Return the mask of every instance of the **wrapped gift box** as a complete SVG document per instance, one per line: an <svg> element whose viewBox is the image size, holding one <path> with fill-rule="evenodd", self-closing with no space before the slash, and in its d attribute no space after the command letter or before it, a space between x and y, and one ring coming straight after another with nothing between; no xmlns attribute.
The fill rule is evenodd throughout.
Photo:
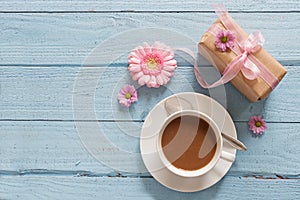
<svg viewBox="0 0 300 200"><path fill-rule="evenodd" d="M223 52L216 48L215 44L216 36L213 32L213 29L219 29L227 30L224 25L220 19L218 19L203 36L201 40L198 45L199 53L203 56L222 73L231 61L238 56L232 51L227 51ZM277 84L272 88L263 78L259 77L253 80L247 79L240 71L230 82L243 94L251 101L254 102L266 98L272 90ZM278 82L283 78L286 73L286 69L270 55L267 51L261 48L259 50L251 54L257 59L278 79L277 82ZM231 18L234 24L232 26L237 30L233 32L240 34L235 36L237 37L248 38L248 34Z"/></svg>

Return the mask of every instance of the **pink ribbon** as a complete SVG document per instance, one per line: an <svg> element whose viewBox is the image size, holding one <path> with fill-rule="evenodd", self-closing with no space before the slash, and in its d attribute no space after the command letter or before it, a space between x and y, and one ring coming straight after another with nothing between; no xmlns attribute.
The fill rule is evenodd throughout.
<svg viewBox="0 0 300 200"><path fill-rule="evenodd" d="M214 7L216 13L219 17L226 29L231 31L235 36L235 43L234 48L230 49L238 56L233 59L227 66L223 72L222 76L219 80L212 84L208 84L202 77L197 67L197 63L195 60L194 67L194 71L196 78L200 85L204 88L212 88L228 82L231 80L241 71L244 76L249 80L253 80L260 77L273 89L276 87L279 81L256 57L251 54L254 53L261 49L264 42L264 38L259 30L252 33L246 38L239 30L236 26L236 24L227 11L223 4L219 4ZM215 25L208 30L213 34L216 35L222 30L219 26ZM196 59L192 51L185 49L183 50L195 59Z"/></svg>
<svg viewBox="0 0 300 200"><path fill-rule="evenodd" d="M259 76L260 70L257 66L257 65L252 62L249 58L250 53L253 53L259 50L264 41L262 34L258 31L255 32L250 34L248 38L244 43L245 44L241 46L243 50L242 54L239 54L236 58L231 61L225 69L222 75L230 73L233 79L234 78L240 70L242 73L247 79L252 80L256 79Z"/></svg>

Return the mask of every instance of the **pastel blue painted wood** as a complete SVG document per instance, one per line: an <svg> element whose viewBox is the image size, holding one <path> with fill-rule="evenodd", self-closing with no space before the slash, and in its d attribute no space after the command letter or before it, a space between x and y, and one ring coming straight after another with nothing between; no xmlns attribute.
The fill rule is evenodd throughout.
<svg viewBox="0 0 300 200"><path fill-rule="evenodd" d="M258 179L251 177L247 178L231 176L227 176L214 186L201 192L193 193L182 193L176 192L162 186L151 178L130 178L90 177L54 176L36 175L38 176L22 176L14 178L7 176L1 177L0 182L1 185L0 190L3 199L43 199L61 199L62 197L67 200L76 198L81 199L134 199L138 200L143 199L151 200L162 199L169 199L180 200L185 199L189 200L200 199L219 199L228 200L241 198L247 200L257 199L288 200L292 200L299 195L300 186L299 185L299 179Z"/></svg>
<svg viewBox="0 0 300 200"><path fill-rule="evenodd" d="M72 103L74 82L80 69L79 67L11 67L0 67L1 93L1 107L0 119L5 120L20 120L24 119L31 120L74 120ZM82 116L76 120L144 120L146 116L153 106L164 98L176 92L188 92L193 91L209 95L210 92L213 96L215 90L205 90L197 83L191 66L181 66L176 69L175 74L168 85L159 89L148 89L144 87L139 88L140 100L132 106L129 110L119 107L117 100L117 93L122 86L127 83L133 83L126 67L121 65L120 67L88 68L89 72L87 80L95 79L99 79L95 95L95 105L96 119L90 116L83 116L86 110L82 110ZM226 85L226 102L221 98L216 100L223 104L228 110L235 121L247 121L251 115L258 114L263 114L268 122L299 122L300 118L300 110L295 107L300 101L300 84L299 80L300 70L299 66L287 66L287 75L266 101L251 103L243 96L230 84ZM202 67L200 71L204 74L212 73L219 77L219 73L212 67ZM100 78L98 75L99 71L104 71ZM125 115L129 112L129 116Z"/></svg>
<svg viewBox="0 0 300 200"><path fill-rule="evenodd" d="M92 0L66 0L62 1L56 0L50 0L46 1L40 0L33 0L29 1L23 0L3 0L0 6L0 11L17 11L21 12L23 11L54 12L61 11L59 12L72 11L86 11L90 12L103 11L121 11L125 12L142 11L149 11L153 12L162 11L211 11L211 5L219 1L209 0L204 1L188 0L183 2L180 0L174 0L171 2L167 0L152 0L151 2L147 2L136 0L127 0L123 1L117 0L96 1ZM299 11L300 7L299 1L295 0L274 1L270 0L254 2L245 1L240 3L233 0L226 1L226 6L229 10L240 11Z"/></svg>
<svg viewBox="0 0 300 200"><path fill-rule="evenodd" d="M0 23L2 27L1 35L0 62L1 65L32 65L36 66L49 65L81 65L84 59L90 51L102 42L116 35L129 30L137 28L146 28L151 27L167 29L184 35L194 41L194 44L185 47L195 49L202 35L217 18L215 13L198 12L194 13L140 13L122 12L120 13L84 13L80 14L76 13L18 13L0 14ZM298 60L300 52L298 44L294 41L299 41L300 37L298 33L298 28L294 23L300 21L300 16L296 13L271 13L232 13L232 15L241 26L249 33L257 29L261 30L266 40L264 47L278 60L284 64L293 65L299 64ZM126 57L122 57L121 60L113 60L117 63L126 63ZM172 44L167 44L175 48L177 41L172 41ZM103 52L103 54L109 56L112 52ZM289 37L284 37L288 31ZM127 41L131 41L129 37ZM101 63L105 65L109 63Z"/></svg>
<svg viewBox="0 0 300 200"><path fill-rule="evenodd" d="M59 173L59 171L74 175L79 174L84 174L102 176L112 176L119 173L125 176L140 176L139 171L144 171L144 168L124 172L119 170L125 165L127 169L135 169L141 161L140 155L137 160L128 160L130 152L135 153L139 153L139 140L138 136L141 128L142 122L89 122L86 123L98 123L102 131L112 144L116 146L122 151L129 152L127 156L115 156L119 167L114 169L112 166L106 166L105 160L97 160L90 154L86 150L80 140L73 122L60 121L2 121L0 124L1 128L0 133L2 140L0 148L1 155L0 160L0 174L29 174L37 172L41 169L47 173ZM228 174L241 176L262 175L270 176L277 174L283 176L291 177L299 175L300 161L298 156L294 156L300 153L300 148L298 144L300 137L298 131L300 127L299 123L268 123L268 129L263 137L255 137L248 131L246 122L236 122L238 137L248 148L248 152L237 152L237 158ZM110 149L106 148L100 152L104 155L110 155ZM148 172L142 174L148 176ZM126 126L128 129L121 129Z"/></svg>
<svg viewBox="0 0 300 200"><path fill-rule="evenodd" d="M123 151L139 154L139 133L145 117L156 103L173 93L192 91L214 96L218 89L208 91L200 87L193 74L193 69L190 63L178 58L179 66L169 84L159 89L138 88L139 100L129 110L119 107L116 96L120 87L127 83L137 84L128 76L127 65L127 56L130 49L123 51L135 36L127 38L128 43L112 44L112 50L103 52L103 57L112 59L113 63L108 63L101 60L96 67L88 67L89 74L87 80L99 79L95 92L95 109L96 118L84 115L84 109L79 118L74 119L72 102L75 94L88 95L83 91L85 82L78 88L73 88L77 76L85 59L92 49L118 34L138 28L165 28L189 38L192 42L186 46L196 51L196 46L203 33L217 18L211 8L212 0L202 1L189 0L184 2L179 0L169 1L165 0L146 2L134 0L130 1L54 0L3 0L0 4L0 171L0 199L199 199L297 199L300 195L300 162L299 158L300 126L300 67L299 35L300 5L299 0L269 1L250 1L240 2L233 0L226 1L226 5L235 20L248 32L258 29L262 31L266 39L264 46L273 56L287 68L288 73L284 79L265 101L250 103L230 84L225 85L226 97L217 99L231 114L237 129L238 137L248 148L248 152L238 152L236 160L229 172L221 181L212 187L200 192L186 194L173 191L161 185L147 172L139 173L137 168L142 167L140 158L131 161L125 156L117 156L113 158L117 165L128 167L132 171L122 171L94 158L83 145L77 133L74 120L82 120L92 124L98 124L111 142ZM247 122L251 115L263 115L267 122L268 130L260 137L255 137L248 131ZM210 82L220 75L213 68L205 64L200 66L200 70ZM113 149L103 148L101 153L110 156L114 154ZM168 45L175 46L180 43L169 37ZM116 50L123 54L115 60L112 56ZM96 74L100 71L105 73L100 77Z"/></svg>

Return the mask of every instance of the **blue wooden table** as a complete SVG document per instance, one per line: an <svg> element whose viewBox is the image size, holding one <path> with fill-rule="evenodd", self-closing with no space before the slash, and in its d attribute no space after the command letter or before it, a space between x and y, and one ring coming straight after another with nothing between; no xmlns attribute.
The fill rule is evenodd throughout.
<svg viewBox="0 0 300 200"><path fill-rule="evenodd" d="M211 8L212 0L200 1L180 1L154 0L146 3L138 0L127 1L59 0L2 0L0 4L0 177L0 199L223 199L300 199L300 193L300 52L299 48L300 34L300 2L296 0L272 1L228 1L224 2L234 19L249 33L256 29L261 30L266 39L264 47L287 69L286 77L264 102L250 103L230 84L225 84L226 101L220 102L225 106L232 117L236 126L239 138L248 148L248 152L238 152L236 160L227 175L213 187L197 193L182 193L173 191L159 184L148 172L140 170L138 161L114 153L114 149L102 148L102 154L112 156L113 163L97 160L82 143L75 122L86 122L91 132L96 131L92 128L96 123L115 146L128 152L139 154L139 135L144 119L156 103L174 93L192 91L209 95L210 91L201 88L194 77L192 65L181 60L170 83L165 87L158 89L138 88L140 99L129 110L119 107L116 98L117 90L126 83L134 83L127 72L127 56L130 50L125 51L114 44L114 49L120 53L120 57L91 66L87 80L97 80L94 105L87 103L87 107L94 110L94 116L87 116L85 108L75 118L73 103L75 94L74 84L81 71L82 64L92 50L120 34L139 28L166 29L191 39L195 48L203 33L217 18ZM263 115L266 120L268 128L262 137L255 137L248 131L247 122L252 115ZM173 46L179 42L169 38L168 45ZM103 52L106 58L114 52ZM212 69L203 66L203 71ZM128 37L128 45L133 38ZM98 77L99 69L102 74Z"/></svg>

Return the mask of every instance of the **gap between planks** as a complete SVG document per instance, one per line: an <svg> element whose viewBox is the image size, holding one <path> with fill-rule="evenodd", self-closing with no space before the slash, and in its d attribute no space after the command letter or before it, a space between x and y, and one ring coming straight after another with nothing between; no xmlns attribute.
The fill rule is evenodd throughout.
<svg viewBox="0 0 300 200"><path fill-rule="evenodd" d="M7 10L9 11L0 11L0 13L7 14L23 14L21 13L28 14L34 14L36 13L40 14L44 13L49 14L69 14L67 13L75 14L77 13L82 14L89 13L87 14L94 13L215 13L214 11L210 10L170 10L172 11L164 10L159 11L153 10L146 10L142 11L136 10L124 10L98 11L91 10L85 11L86 10L70 11L45 11L47 10L41 11L28 11L24 10L18 11L11 11ZM298 10L293 10L289 11L285 10L278 10L274 11L270 10L261 11L257 10L251 11L231 11L229 10L230 13L251 13L249 14L256 13L262 14L267 13L280 13L284 14L293 13L300 13L300 11Z"/></svg>
<svg viewBox="0 0 300 200"><path fill-rule="evenodd" d="M0 176L26 176L30 175L33 176L40 175L63 176L89 177L108 177L131 178L153 178L149 173L135 174L125 173L121 172L103 173L94 173L89 171L77 170L79 171L73 170L75 171L63 170L57 170L37 169L29 169L25 170L14 171L4 170L0 170ZM225 176L238 177L248 178L265 179L300 179L300 174L282 174L270 173L248 172L230 172Z"/></svg>
<svg viewBox="0 0 300 200"><path fill-rule="evenodd" d="M103 122L107 123L124 122L133 122L142 123L145 121L143 120L105 120L106 119L100 120L72 120L54 119L0 119L0 122ZM266 120L267 123L282 124L296 124L300 123L300 121L289 122L285 121L281 122L271 121ZM241 120L234 120L234 122L242 123L246 123L249 121Z"/></svg>

